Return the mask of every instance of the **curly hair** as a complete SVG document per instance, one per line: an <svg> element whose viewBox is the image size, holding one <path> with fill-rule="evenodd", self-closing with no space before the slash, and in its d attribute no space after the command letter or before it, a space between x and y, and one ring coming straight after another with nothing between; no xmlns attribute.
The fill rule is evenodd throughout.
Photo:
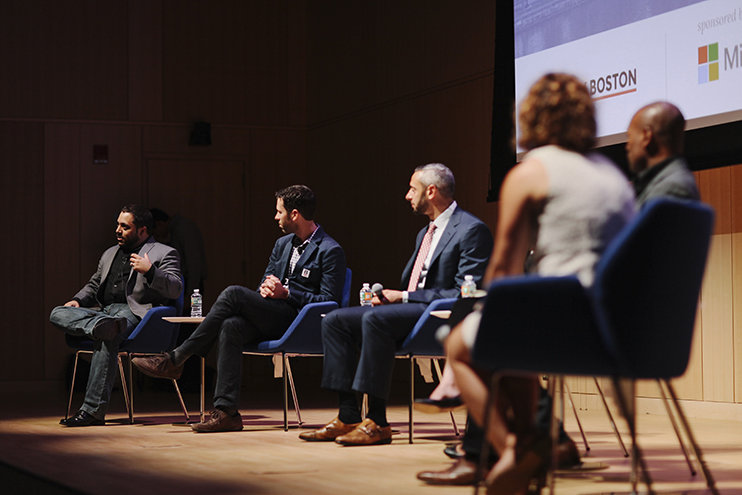
<svg viewBox="0 0 742 495"><path fill-rule="evenodd" d="M521 103L519 114L520 136L518 145L527 150L546 145L553 144L569 150L584 153L594 146L596 129L595 110L589 91L583 83L572 75L560 73L550 73L543 76L531 86L527 95Z"/></svg>

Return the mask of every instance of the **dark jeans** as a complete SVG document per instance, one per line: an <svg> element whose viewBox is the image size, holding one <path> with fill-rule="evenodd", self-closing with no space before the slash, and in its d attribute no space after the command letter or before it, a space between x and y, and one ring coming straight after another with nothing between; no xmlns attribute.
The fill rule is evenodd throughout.
<svg viewBox="0 0 742 495"><path fill-rule="evenodd" d="M218 344L217 377L214 399L214 406L235 410L239 408L240 393L242 374L242 349L247 344L280 338L299 312L284 300L266 299L253 290L240 286L230 286L221 293L202 323L198 326L188 339L175 350L183 356L197 355L205 356L217 342Z"/></svg>
<svg viewBox="0 0 742 495"><path fill-rule="evenodd" d="M396 349L401 345L427 307L425 303L409 303L407 304L392 304L373 307L363 306L339 309L327 314L322 323L322 337L324 349L322 388L344 392L354 390L386 400L389 396ZM356 357L360 347L360 360Z"/></svg>
<svg viewBox="0 0 742 495"><path fill-rule="evenodd" d="M95 341L95 347L91 361L90 370L85 397L81 410L86 412L99 419L104 419L110 401L110 397L117 371L117 360L119 347L139 322L139 318L133 314L127 303L115 303L98 310L87 308L78 308L66 306L55 307L50 314L50 322L71 335L92 338L92 329L100 320L108 318L126 318L128 322L127 331L120 334L113 340L103 341Z"/></svg>

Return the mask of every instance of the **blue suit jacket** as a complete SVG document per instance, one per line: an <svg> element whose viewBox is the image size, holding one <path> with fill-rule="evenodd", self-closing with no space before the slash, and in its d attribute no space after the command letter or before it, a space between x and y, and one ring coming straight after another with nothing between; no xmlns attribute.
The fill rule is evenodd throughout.
<svg viewBox="0 0 742 495"><path fill-rule="evenodd" d="M304 250L297 262L292 275L288 277L290 294L287 302L297 309L309 303L327 301L341 302L346 270L346 261L343 249L334 239L325 233L322 227L318 227L317 232ZM274 275L284 282L288 270L288 266L292 251L292 240L295 234L289 234L279 238L275 244L261 282L269 275Z"/></svg>
<svg viewBox="0 0 742 495"><path fill-rule="evenodd" d="M482 287L482 280L493 246L493 237L487 226L479 219L458 207L454 211L434 251L425 282L424 288L409 293L408 301L428 303L436 299L455 297L460 295L460 287L464 280L465 275L472 275L478 287ZM427 230L427 225L417 235L415 250L403 271L401 285L404 290L408 285L416 257L424 236Z"/></svg>

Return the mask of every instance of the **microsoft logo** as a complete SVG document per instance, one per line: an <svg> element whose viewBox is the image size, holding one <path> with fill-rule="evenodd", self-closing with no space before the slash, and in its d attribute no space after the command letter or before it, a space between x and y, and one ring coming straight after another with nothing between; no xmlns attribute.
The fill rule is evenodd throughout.
<svg viewBox="0 0 742 495"><path fill-rule="evenodd" d="M715 81L719 79L719 54L718 43L719 42L698 47L698 83L701 84L706 83L711 81Z"/></svg>

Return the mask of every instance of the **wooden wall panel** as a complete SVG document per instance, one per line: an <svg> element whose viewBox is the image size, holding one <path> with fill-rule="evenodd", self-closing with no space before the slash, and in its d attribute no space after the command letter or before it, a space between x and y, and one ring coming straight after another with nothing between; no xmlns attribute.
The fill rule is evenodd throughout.
<svg viewBox="0 0 742 495"><path fill-rule="evenodd" d="M715 234L727 234L732 232L732 214L731 205L732 191L730 187L731 179L731 170L728 166L720 168L701 171L698 177L699 192L703 201L711 205L715 211Z"/></svg>
<svg viewBox="0 0 742 495"><path fill-rule="evenodd" d="M457 84L483 73L491 73L494 61L494 2L483 0L468 2L465 9L455 2L418 0L409 2L384 0L373 2L308 2L309 41L308 46L309 125L338 118L351 113L400 99L419 95L452 84Z"/></svg>
<svg viewBox="0 0 742 495"><path fill-rule="evenodd" d="M162 41L162 0L129 0L128 47L128 119L135 121L161 121L163 116L162 107L163 91L162 68L163 64Z"/></svg>
<svg viewBox="0 0 742 495"><path fill-rule="evenodd" d="M88 279L93 272L97 259L88 261L83 265L81 259L80 238L81 234L80 201L80 138L81 124L47 124L45 128L44 149L44 237L45 241L44 258L44 290L45 344L46 380L60 380L63 376L71 351L67 348L62 331L48 323L48 316L52 308L69 301ZM83 275L82 265L89 272Z"/></svg>
<svg viewBox="0 0 742 495"><path fill-rule="evenodd" d="M115 235L116 221L121 207L130 203L141 203L145 200L141 155L141 131L137 126L92 124L81 126L80 135L79 173L80 177L80 230L81 280L87 281L96 269L98 259L104 250L116 243ZM104 145L108 147L108 164L93 164L93 145Z"/></svg>
<svg viewBox="0 0 742 495"><path fill-rule="evenodd" d="M96 0L71 0L65 2L12 0L3 3L3 12L0 18L0 58L3 62L4 77L0 78L0 116L19 117L93 119L124 119L127 115L127 2L100 2Z"/></svg>
<svg viewBox="0 0 742 495"><path fill-rule="evenodd" d="M312 188L318 198L317 220L332 236L336 235L332 226L326 223L328 209L333 207L331 195L326 193L307 167L306 132L300 131L273 129L253 129L250 133L250 144L248 180L250 195L245 217L248 249L252 255L247 266L245 284L250 287L256 287L262 277L275 241L282 234L274 219L276 203L274 193L281 188L294 184L305 184Z"/></svg>
<svg viewBox="0 0 742 495"><path fill-rule="evenodd" d="M676 392L681 399L703 400L703 351L702 308L700 302L695 323L694 335L690 358L687 370L683 376L673 381Z"/></svg>
<svg viewBox="0 0 742 495"><path fill-rule="evenodd" d="M702 290L702 309L701 313L703 334L703 374L704 400L730 402L734 401L734 391L732 371L734 367L733 343L732 301L731 235L727 234L713 235L708 265Z"/></svg>
<svg viewBox="0 0 742 495"><path fill-rule="evenodd" d="M192 122L198 120L224 123L262 125L303 125L305 121L291 122L291 118L303 118L303 112L294 112L293 106L303 107L302 92L289 89L297 85L303 85L303 75L289 67L289 61L301 60L304 47L292 34L297 25L304 26L303 7L303 2L290 2L286 0L271 2L247 2L240 0L227 0L205 4L198 0L163 0L163 79L166 90L163 95L164 120L179 122ZM295 9L291 16L284 14L290 9Z"/></svg>
<svg viewBox="0 0 742 495"><path fill-rule="evenodd" d="M732 236L732 301L733 322L734 360L733 376L734 384L734 401L739 403L742 402L742 297L739 296L742 294L742 232L735 232Z"/></svg>
<svg viewBox="0 0 742 495"><path fill-rule="evenodd" d="M38 124L2 122L0 128L0 209L3 213L3 241L0 245L0 259L4 260L3 265L4 282L0 294L7 305L0 331L0 380L41 380L44 375L45 363L43 351L44 335L40 330L47 315L43 306L44 194L43 155L43 126Z"/></svg>
<svg viewBox="0 0 742 495"><path fill-rule="evenodd" d="M730 175L731 179L730 184L731 198L731 232L736 233L742 232L742 165L737 165L730 167Z"/></svg>
<svg viewBox="0 0 742 495"><path fill-rule="evenodd" d="M235 160L198 160L174 157L169 159L153 159L147 161L147 174L148 180L147 205L161 208L171 216L179 215L192 221L197 225L203 237L208 269L208 277L201 291L204 296L204 307L208 310L222 290L229 285L244 283L246 265L250 258L245 246L247 238L244 218L249 197L245 179L245 163Z"/></svg>

